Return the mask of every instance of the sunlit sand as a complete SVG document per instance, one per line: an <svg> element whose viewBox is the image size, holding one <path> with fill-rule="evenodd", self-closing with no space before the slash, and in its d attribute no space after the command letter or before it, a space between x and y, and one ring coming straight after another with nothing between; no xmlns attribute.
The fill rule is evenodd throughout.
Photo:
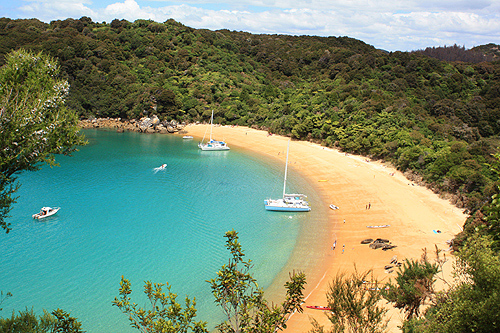
<svg viewBox="0 0 500 333"><path fill-rule="evenodd" d="M455 207L448 201L440 198L429 189L413 184L395 169L382 163L368 160L362 157L343 153L308 142L292 141L290 152L290 164L295 172L300 172L317 191L328 214L328 224L309 234L300 236L295 250L286 266L266 292L272 301L278 302L282 296L283 285L291 271L303 270L303 263L313 258L320 263L305 271L308 283L305 291L306 305L326 306L326 294L329 282L340 271L349 273L356 269L361 272L371 269L378 280L384 283L396 275L396 270L389 274L384 268L396 255L399 261L409 258L419 259L424 248L433 251L435 246L446 251L449 247L446 241L451 239L458 233L466 218L461 209ZM229 146L244 148L250 152L281 160L288 138L268 134L267 132L241 127L220 126L214 128L214 136L227 141ZM289 321L285 332L306 332L311 329L310 318L314 318L322 324L329 324L323 311L304 307L304 312L294 314ZM368 238L387 238L395 247L386 251L379 249L372 249L361 241ZM184 130L196 139L203 138L206 125L189 125ZM390 310L391 320L389 327L395 333L403 317L397 310ZM331 203L339 209L328 209ZM375 229L368 226L384 226Z"/></svg>

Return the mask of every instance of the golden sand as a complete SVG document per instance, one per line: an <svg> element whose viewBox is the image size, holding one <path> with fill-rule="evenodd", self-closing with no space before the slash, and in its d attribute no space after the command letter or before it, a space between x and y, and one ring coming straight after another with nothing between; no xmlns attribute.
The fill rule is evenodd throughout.
<svg viewBox="0 0 500 333"><path fill-rule="evenodd" d="M288 271L304 271L308 279L305 291L306 305L327 305L326 296L329 283L338 272L350 273L356 268L359 273L371 269L378 280L385 283L397 273L386 273L384 266L388 265L395 255L399 261L410 258L419 259L423 248L433 251L436 244L441 249L448 249L446 242L459 232L466 218L461 209L455 207L449 202L440 198L429 189L413 184L398 171L382 163L371 161L359 156L350 155L309 142L291 141L289 157L292 172L299 172L316 190L324 207L312 207L313 211L320 209L329 217L320 222L309 221L309 225L303 226L295 248L288 263L266 291L267 297L278 302L283 291L283 285L288 278ZM265 132L244 127L217 126L213 130L214 139L227 141L230 147L236 147L283 163L288 138L269 134ZM329 327L326 315L320 310L304 308L304 312L291 315L286 332L308 332L311 328L310 317ZM359 242L367 238L385 238L398 247L386 251L371 249ZM206 125L188 125L185 130L196 139L202 138L206 131ZM393 308L390 312L390 332L396 332L403 316ZM329 204L334 204L341 209L335 210L328 209ZM366 228L386 224L391 226L386 228ZM332 245L336 240L336 248L332 251Z"/></svg>

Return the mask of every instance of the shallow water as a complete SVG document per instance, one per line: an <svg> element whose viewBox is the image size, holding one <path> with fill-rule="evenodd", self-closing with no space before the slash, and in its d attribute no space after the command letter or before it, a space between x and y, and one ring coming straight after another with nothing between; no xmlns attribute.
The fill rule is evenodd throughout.
<svg viewBox="0 0 500 333"><path fill-rule="evenodd" d="M227 262L228 254L224 246L224 233L230 229L238 230L245 254L255 265L253 271L261 287L267 288L289 259L301 229L308 221L316 219L313 207L317 198L311 186L297 174L288 174L288 192L307 192L313 205L312 213L281 213L265 211L263 201L267 196L280 197L282 190L283 166L233 148L228 152L202 152L197 147L197 142L167 135L150 135L91 130L84 130L89 143L72 157L57 157L60 167L52 168L45 166L40 171L21 174L19 178L21 185L18 201L11 213L12 232L0 236L0 291L13 293L13 297L5 301L0 316L7 317L14 311L32 307L40 315L43 309L63 308L81 321L85 330L91 333L132 332L127 317L110 303L117 295L122 274L132 282L132 300L142 305L146 304L142 295L143 281L169 282L181 305L186 295L197 298L198 320L208 321L211 328L223 319L220 311L214 304L207 280L216 277L217 270ZM43 206L61 206L61 210L54 216L41 221L30 218ZM159 171L153 170L165 163L168 167Z"/></svg>

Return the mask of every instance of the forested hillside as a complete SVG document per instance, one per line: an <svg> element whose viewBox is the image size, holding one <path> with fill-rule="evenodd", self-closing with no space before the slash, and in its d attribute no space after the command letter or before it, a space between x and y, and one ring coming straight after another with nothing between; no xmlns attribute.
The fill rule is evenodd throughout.
<svg viewBox="0 0 500 333"><path fill-rule="evenodd" d="M71 84L68 105L84 117L111 117L134 118L155 114L165 121L191 122L208 120L213 109L217 123L251 126L303 140L310 140L350 152L390 161L418 181L425 182L437 191L456 194L455 201L458 206L475 212L498 190L488 164L496 150L500 128L500 62L474 63L441 61L418 52L384 52L353 38L274 35L260 35L225 30L215 31L189 28L173 20L162 23L145 20L132 22L115 20L108 24L92 22L91 18L83 17L77 20L54 21L48 24L35 20L0 19L0 66L4 63L4 55L13 49L23 48L46 53L58 58L64 74Z"/></svg>

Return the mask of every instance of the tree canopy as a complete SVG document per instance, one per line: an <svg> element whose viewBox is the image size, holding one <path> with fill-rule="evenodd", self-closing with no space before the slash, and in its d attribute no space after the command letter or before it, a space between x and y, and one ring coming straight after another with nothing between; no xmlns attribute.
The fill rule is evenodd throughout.
<svg viewBox="0 0 500 333"><path fill-rule="evenodd" d="M15 200L13 196L19 186L16 182L16 177L20 172L37 170L43 162L55 166L54 154L70 155L78 145L84 144L83 136L79 134L79 130L75 113L64 105L64 101L69 91L69 83L59 77L59 68L56 61L47 55L21 50L17 50L7 54L6 62L0 69L0 224L7 233L10 229L9 223L5 220Z"/></svg>

